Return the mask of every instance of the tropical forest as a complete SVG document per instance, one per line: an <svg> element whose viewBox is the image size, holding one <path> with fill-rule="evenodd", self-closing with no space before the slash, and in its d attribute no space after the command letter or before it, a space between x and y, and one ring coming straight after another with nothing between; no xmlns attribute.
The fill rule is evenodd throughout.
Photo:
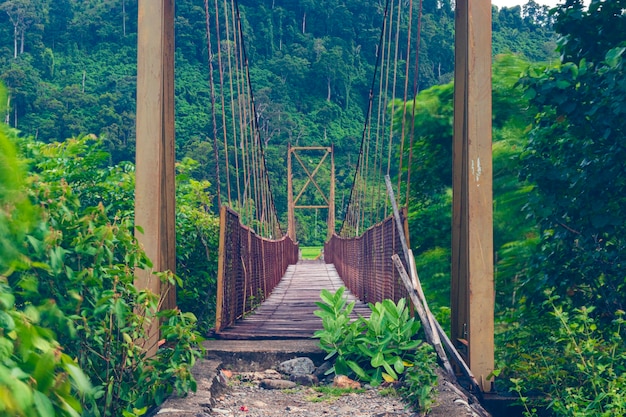
<svg viewBox="0 0 626 417"><path fill-rule="evenodd" d="M162 282L176 287L176 309L161 309L164 296L135 285L135 270L153 265L135 237L135 173L137 86L138 0L0 0L0 329L0 416L141 416L150 413L172 394L183 395L198 388L191 370L204 353L201 343L215 326L219 232L219 192L225 185L216 165L213 77L219 77L207 39L207 1L179 0L175 1L176 270L156 274ZM495 390L514 396L524 415L585 416L626 416L626 0L563 0L553 9L530 0L518 7L492 7L493 244L495 291ZM287 152L289 146L334 146L336 224L342 221L356 169L385 6L384 0L237 0L256 110L276 210L283 230L288 226ZM394 149L395 154L412 152L408 211L409 239L428 303L445 330L450 324L455 36L455 2L451 0L401 1L420 13L416 95L405 100L414 121L410 149ZM295 213L299 247L322 247L326 238L326 212L314 209ZM149 330L157 326L161 337L150 346ZM411 399L410 386L401 390Z"/></svg>

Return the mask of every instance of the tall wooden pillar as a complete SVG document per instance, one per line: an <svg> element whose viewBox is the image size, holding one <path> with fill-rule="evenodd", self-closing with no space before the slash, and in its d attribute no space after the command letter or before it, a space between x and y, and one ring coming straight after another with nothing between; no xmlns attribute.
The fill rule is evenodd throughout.
<svg viewBox="0 0 626 417"><path fill-rule="evenodd" d="M328 202L328 215L327 222L328 226L327 239L328 241L332 236L335 231L335 184L336 180L335 173L334 145L331 145L331 151L330 149L331 159L331 174L329 195Z"/></svg>
<svg viewBox="0 0 626 417"><path fill-rule="evenodd" d="M296 242L296 236L295 213L294 205L293 184L292 161L292 151L291 144L289 144L288 147L287 163L288 201L288 236L293 240L291 241Z"/></svg>
<svg viewBox="0 0 626 417"><path fill-rule="evenodd" d="M154 271L175 271L175 166L174 143L174 0L138 0L138 53L137 76L135 223L143 229L143 233L137 232L136 236L153 263L153 270L136 270L135 282L139 289L146 288L157 294L165 294L164 308L174 307L176 302L175 287L166 286L162 287L158 278L153 275ZM156 352L156 342L159 336L157 323L151 327L146 346L149 353Z"/></svg>
<svg viewBox="0 0 626 417"><path fill-rule="evenodd" d="M464 352L470 368L484 391L491 390L487 378L494 368L494 316L492 186L491 37L491 0L458 0L456 4L455 79L453 173L452 285L451 290L452 324L452 339Z"/></svg>

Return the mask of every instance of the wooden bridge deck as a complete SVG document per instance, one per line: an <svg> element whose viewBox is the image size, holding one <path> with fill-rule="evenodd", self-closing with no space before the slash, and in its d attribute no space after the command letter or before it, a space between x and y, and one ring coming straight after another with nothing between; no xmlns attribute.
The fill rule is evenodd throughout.
<svg viewBox="0 0 626 417"><path fill-rule="evenodd" d="M297 264L289 266L283 278L263 304L257 308L253 314L237 321L235 325L221 331L218 336L224 339L285 339L310 338L318 330L322 328L321 319L312 313L318 308L315 302L321 301L319 296L322 289L326 289L332 292L336 291L343 283L336 271L334 265L316 261L301 261ZM346 289L345 293L347 300L356 302L354 312L364 316L369 316L369 307L358 300Z"/></svg>

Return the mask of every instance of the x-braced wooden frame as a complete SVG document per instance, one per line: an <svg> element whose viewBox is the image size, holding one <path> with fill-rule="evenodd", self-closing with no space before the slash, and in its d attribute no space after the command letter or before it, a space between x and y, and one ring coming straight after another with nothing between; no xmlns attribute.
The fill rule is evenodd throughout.
<svg viewBox="0 0 626 417"><path fill-rule="evenodd" d="M288 236L296 243L295 209L328 209L328 237L330 237L335 230L335 180L334 147L311 146L307 147L293 147L289 144L287 161L288 173ZM328 197L316 181L315 177L319 170L326 160L330 155L330 162L331 166L330 173L331 177L330 182L330 188ZM308 177L304 185L295 198L294 197L293 181L292 156L296 159ZM319 194L324 199L325 205L296 205L310 184L316 188ZM309 151L326 151L313 171L311 173L297 152L306 152Z"/></svg>

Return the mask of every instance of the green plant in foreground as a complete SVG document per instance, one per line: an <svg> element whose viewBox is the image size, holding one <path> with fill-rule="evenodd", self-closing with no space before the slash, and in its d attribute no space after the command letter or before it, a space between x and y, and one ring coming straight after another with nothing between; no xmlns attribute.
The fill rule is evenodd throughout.
<svg viewBox="0 0 626 417"><path fill-rule="evenodd" d="M534 347L535 351L519 351L520 358L513 369L517 372L510 379L512 390L517 393L525 410L525 416L535 415L538 406L546 407L557 416L586 417L590 416L617 417L626 415L626 398L623 393L626 389L626 348L624 348L624 312L620 310L615 312L616 319L609 323L602 317L596 317L594 308L573 308L567 304L560 303L559 298L548 291L545 306L552 310L551 315L556 327L546 339L548 343ZM547 399L540 402L530 397L533 392L527 388L532 386L536 394L542 394Z"/></svg>
<svg viewBox="0 0 626 417"><path fill-rule="evenodd" d="M316 331L314 337L320 339L320 346L327 352L326 359L334 359L334 366L326 373L352 375L375 386L383 382L393 382L403 378L405 395L417 409L428 410L432 401L432 388L436 385L437 377L433 369L435 361L432 348L415 337L421 326L410 314L404 298L396 304L391 300L370 304L371 314L369 320L361 317L351 321L350 315L355 302L347 303L343 296L346 288L340 287L334 295L327 290L322 290L321 295L322 302L317 302L319 309L314 313L322 319L323 330Z"/></svg>
<svg viewBox="0 0 626 417"><path fill-rule="evenodd" d="M16 306L31 314L32 306L55 305L54 309L43 310L37 320L30 320L44 329L47 336L55 334L64 346L55 345L55 359L60 351L74 359L93 384L92 396L82 396L78 405L82 405L81 416L133 416L142 415L175 391L181 394L196 388L190 369L200 354L198 343L202 340L195 330L196 316L176 310L161 310L163 295L139 289L134 285L134 268L151 269L151 264L134 236L135 226L126 200L134 188L132 170L105 167L106 156L99 151L100 143L89 136L60 143L45 144L24 140L21 146L32 164L29 191L31 200L41 210L42 218L18 243L21 252L16 265L6 281L13 292ZM146 356L148 339L145 333L152 326L159 326L163 342L153 357ZM178 285L181 281L171 273L160 273L153 277L169 285ZM25 373L34 379L36 369L26 369ZM57 367L60 379L64 369Z"/></svg>
<svg viewBox="0 0 626 417"><path fill-rule="evenodd" d="M25 267L21 252L21 244L40 219L40 213L35 210L24 191L25 183L22 162L19 158L13 142L13 133L4 125L0 125L0 415L4 416L79 417L82 411L81 400L92 396L92 387L87 377L72 358L64 352L54 332L42 325L42 317L56 317L60 323L65 319L56 304L46 301L40 304L17 305L14 289L9 285L9 279L14 272ZM4 110L1 106L6 100L4 89L0 87L0 113Z"/></svg>

